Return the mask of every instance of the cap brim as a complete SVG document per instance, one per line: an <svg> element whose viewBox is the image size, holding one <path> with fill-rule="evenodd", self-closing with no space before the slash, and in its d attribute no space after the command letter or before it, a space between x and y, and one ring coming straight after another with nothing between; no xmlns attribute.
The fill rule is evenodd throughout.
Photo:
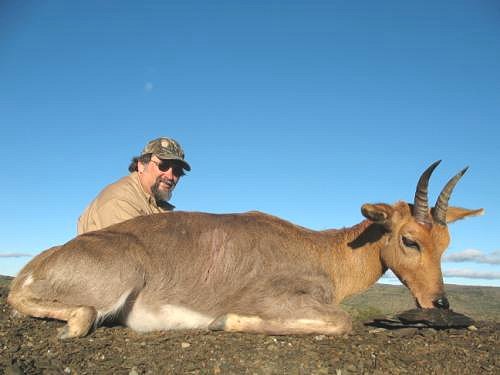
<svg viewBox="0 0 500 375"><path fill-rule="evenodd" d="M165 157L161 157L157 155L156 155L159 159L164 160L175 160L179 162L186 171L190 171L191 169L190 165L183 159L173 156Z"/></svg>

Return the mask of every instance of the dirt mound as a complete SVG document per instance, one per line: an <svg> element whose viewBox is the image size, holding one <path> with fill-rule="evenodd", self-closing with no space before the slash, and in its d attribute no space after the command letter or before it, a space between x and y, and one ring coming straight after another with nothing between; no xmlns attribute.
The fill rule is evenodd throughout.
<svg viewBox="0 0 500 375"><path fill-rule="evenodd" d="M84 338L62 341L56 339L56 328L63 326L62 322L29 318L12 318L6 302L7 288L0 286L0 374L164 374L168 373L223 374L396 374L404 373L431 374L500 374L499 324L494 322L476 322L477 330L457 329L442 330L411 328L389 330L367 326L360 322L355 322L353 333L344 337L308 336L270 336L198 331L159 332L147 334L139 334L122 327L102 327Z"/></svg>

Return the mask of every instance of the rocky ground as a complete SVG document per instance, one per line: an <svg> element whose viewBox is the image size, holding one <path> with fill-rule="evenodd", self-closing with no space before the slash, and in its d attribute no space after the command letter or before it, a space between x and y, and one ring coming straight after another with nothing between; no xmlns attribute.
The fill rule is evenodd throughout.
<svg viewBox="0 0 500 375"><path fill-rule="evenodd" d="M476 329L456 329L442 330L411 328L387 330L366 325L360 321L355 322L354 333L343 337L326 337L322 335L298 336L272 336L196 331L161 332L146 334L139 334L122 327L102 327L84 338L62 341L56 339L56 329L64 324L56 321L27 318L13 318L6 303L7 287L0 287L0 374L246 374L486 374L500 374L499 323L483 321L475 324Z"/></svg>

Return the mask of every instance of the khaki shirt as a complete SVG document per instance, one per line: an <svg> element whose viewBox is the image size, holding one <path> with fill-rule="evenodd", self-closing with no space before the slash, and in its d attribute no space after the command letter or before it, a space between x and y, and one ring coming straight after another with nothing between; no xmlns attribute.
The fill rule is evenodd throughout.
<svg viewBox="0 0 500 375"><path fill-rule="evenodd" d="M157 203L155 199L149 194L144 191L138 177L138 172L134 172L129 175L106 187L99 194L89 205L78 219L77 230L78 234L96 230L139 216L174 210L174 206L166 202Z"/></svg>

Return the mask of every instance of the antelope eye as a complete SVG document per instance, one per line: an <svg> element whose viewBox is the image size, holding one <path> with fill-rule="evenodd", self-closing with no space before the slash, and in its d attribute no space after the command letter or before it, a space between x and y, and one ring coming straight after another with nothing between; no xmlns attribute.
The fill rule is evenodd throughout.
<svg viewBox="0 0 500 375"><path fill-rule="evenodd" d="M420 247L417 242L414 241L404 236L402 236L402 241L405 246L420 251Z"/></svg>

